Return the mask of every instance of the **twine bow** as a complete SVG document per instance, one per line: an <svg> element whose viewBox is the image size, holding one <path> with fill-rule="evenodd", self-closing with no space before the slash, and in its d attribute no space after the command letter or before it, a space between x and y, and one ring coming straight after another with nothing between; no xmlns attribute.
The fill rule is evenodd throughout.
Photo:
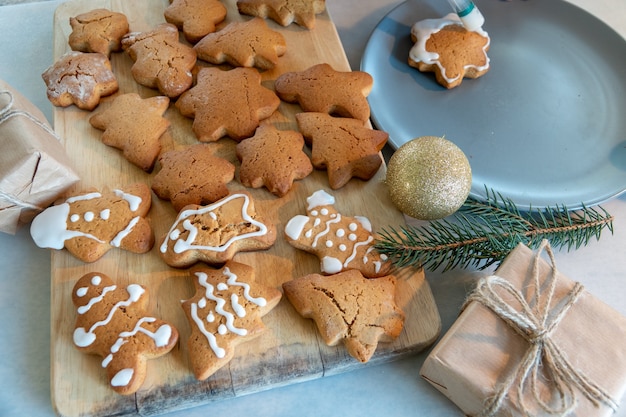
<svg viewBox="0 0 626 417"><path fill-rule="evenodd" d="M0 90L0 95L7 95L9 98L8 103L0 109L0 125L12 118L18 116L22 116L27 118L43 129L48 133L54 136L58 140L60 140L54 131L47 125L39 120L34 116L27 112L22 110L13 110L14 98L12 92L8 90ZM24 201L13 195L0 190L0 198L15 206L23 208L32 209L40 211L44 209L42 208Z"/></svg>
<svg viewBox="0 0 626 417"><path fill-rule="evenodd" d="M580 370L575 368L551 338L551 334L578 299L583 291L583 285L577 282L574 287L556 307L550 309L558 278L554 255L548 242L544 238L534 259L533 274L535 293L531 304L526 300L522 293L506 280L497 276L490 276L482 280L466 302L477 301L490 309L517 333L527 341L529 346L516 371L498 386L494 395L487 400L480 417L493 417L502 406L504 400L512 388L516 390L521 413L527 417L534 417L526 401L524 393L529 388L536 405L543 413L556 416L565 416L576 408L576 388L595 406L606 405L615 411L619 405L604 390L592 381ZM541 284L539 280L539 259L544 248L549 256L552 266L552 273L547 282L548 286L546 295L541 297ZM557 401L549 403L541 398L538 382L541 368L552 385L553 394ZM520 308L515 308L502 297L501 292L512 297Z"/></svg>

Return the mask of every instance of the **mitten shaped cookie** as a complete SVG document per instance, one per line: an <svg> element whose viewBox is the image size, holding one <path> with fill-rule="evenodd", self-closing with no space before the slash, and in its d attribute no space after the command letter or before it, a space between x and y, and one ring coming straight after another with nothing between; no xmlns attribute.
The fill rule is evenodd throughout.
<svg viewBox="0 0 626 417"><path fill-rule="evenodd" d="M130 284L126 288L117 286L110 277L102 273L94 272L85 275L78 280L73 289L72 296L73 303L77 310L77 317L73 334L73 342L81 352L102 356L101 366L106 370L111 387L120 394L127 395L136 392L144 382L147 371L147 360L163 356L174 347L178 339L178 331L173 325L151 316L145 312L148 301L148 290L139 284Z"/></svg>
<svg viewBox="0 0 626 417"><path fill-rule="evenodd" d="M181 303L192 329L188 342L189 355L194 374L198 380L204 380L228 363L234 355L237 346L258 336L266 329L260 318L273 309L281 299L281 292L276 288L265 286L256 282L253 268L245 264L229 261L221 268L216 270L208 267L192 268L196 291L195 296Z"/></svg>
<svg viewBox="0 0 626 417"><path fill-rule="evenodd" d="M137 253L149 252L154 243L154 236L149 221L145 218L151 206L151 192L149 187L140 182L123 188L105 192L94 191L75 195L67 199L64 203L47 208L33 219L30 230L33 240L39 247L59 250L66 248L72 255L85 262L93 262L99 259L112 248L118 248Z"/></svg>
<svg viewBox="0 0 626 417"><path fill-rule="evenodd" d="M191 205L183 208L168 232L163 239L159 252L161 256L167 264L173 267L186 267L200 261L212 264L221 264L233 258L237 252L263 250L272 246L276 238L276 230L274 225L264 220L262 216L256 211L252 197L246 192L236 192L212 204L205 206Z"/></svg>
<svg viewBox="0 0 626 417"><path fill-rule="evenodd" d="M321 271L325 274L334 274L344 271L354 269L359 270L365 277L378 277L386 275L391 267L386 256L377 252L374 247L374 238L370 221L362 216L349 217L341 215L334 207L335 198L323 190L319 190L307 198L307 215L297 215L290 219L285 228L285 236L288 242L294 247L316 255L320 260Z"/></svg>

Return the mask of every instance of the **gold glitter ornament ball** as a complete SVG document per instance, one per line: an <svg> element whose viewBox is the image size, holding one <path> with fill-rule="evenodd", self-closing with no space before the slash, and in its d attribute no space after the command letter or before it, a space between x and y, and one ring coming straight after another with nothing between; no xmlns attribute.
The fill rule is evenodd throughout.
<svg viewBox="0 0 626 417"><path fill-rule="evenodd" d="M409 141L396 150L390 159L388 166L386 180L391 200L398 209L407 215L417 219L426 220L433 220L442 218L452 214L460 208L467 198L470 191L472 180L471 168L468 160L462 150L453 143L441 137L429 136L423 136Z"/></svg>

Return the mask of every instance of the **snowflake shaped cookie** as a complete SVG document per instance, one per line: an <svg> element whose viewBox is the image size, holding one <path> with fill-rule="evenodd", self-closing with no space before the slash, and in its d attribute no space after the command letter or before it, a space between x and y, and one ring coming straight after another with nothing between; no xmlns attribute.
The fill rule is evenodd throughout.
<svg viewBox="0 0 626 417"><path fill-rule="evenodd" d="M255 67L261 70L273 69L277 65L279 56L284 55L287 49L285 38L282 34L269 28L262 18L254 18L244 22L232 22L220 31L207 35L194 46L199 59L215 64L229 63L234 66Z"/></svg>
<svg viewBox="0 0 626 417"><path fill-rule="evenodd" d="M301 316L314 320L320 334L327 345L334 346L342 341L350 355L361 362L367 362L375 352L379 342L390 342L400 335L404 322L404 312L395 304L395 277L389 276L373 279L367 279L358 271L353 270L330 276L312 274L283 283L284 294Z"/></svg>
<svg viewBox="0 0 626 417"><path fill-rule="evenodd" d="M145 380L147 369L147 360L157 358L166 354L175 346L178 340L177 328L167 322L147 314L145 308L148 302L148 293L146 288L137 284L130 284L124 288L115 284L111 278L104 274L94 272L85 275L78 280L73 288L72 299L77 311L77 317L73 334L74 345L82 352L102 356L101 366L106 370L111 387L120 394L127 395L136 392Z"/></svg>
<svg viewBox="0 0 626 417"><path fill-rule="evenodd" d="M292 22L309 29L314 29L316 21L316 15L325 11L325 0L237 0L237 6L240 13L248 15L271 19L283 26L289 26Z"/></svg>
<svg viewBox="0 0 626 417"><path fill-rule="evenodd" d="M231 360L238 345L258 336L266 329L261 318L273 309L281 299L281 292L276 288L268 287L256 282L253 268L245 264L229 261L219 270L206 267L192 269L196 291L193 297L183 302L182 306L192 329L188 342L188 349L194 374L198 380L205 380Z"/></svg>
<svg viewBox="0 0 626 417"><path fill-rule="evenodd" d="M198 72L196 85L180 97L175 104L183 115L194 119L192 127L195 134L200 142L215 142L226 135L236 141L240 141L253 135L261 120L268 118L277 110L280 104L280 100L273 91L261 85L261 76L255 68L237 68L227 71L216 68L203 68Z"/></svg>
<svg viewBox="0 0 626 417"><path fill-rule="evenodd" d="M167 22L175 25L182 30L186 40L192 43L196 43L206 35L216 31L216 25L225 20L227 13L226 7L218 0L173 0L169 6L164 10L164 16Z"/></svg>

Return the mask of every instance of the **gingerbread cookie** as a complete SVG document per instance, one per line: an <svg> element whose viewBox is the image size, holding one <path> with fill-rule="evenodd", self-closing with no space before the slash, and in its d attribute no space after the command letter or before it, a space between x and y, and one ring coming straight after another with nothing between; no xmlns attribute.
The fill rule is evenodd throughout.
<svg viewBox="0 0 626 417"><path fill-rule="evenodd" d="M122 37L129 32L129 24L127 18L124 14L104 9L95 9L88 12L80 14L74 17L70 17L69 21L72 31L69 36L68 42L72 50L86 52L98 52L110 57L111 53L122 50L121 41Z"/></svg>
<svg viewBox="0 0 626 417"><path fill-rule="evenodd" d="M102 356L101 366L106 369L110 386L118 393L126 395L136 392L144 382L147 370L147 360L157 358L170 352L178 340L178 331L174 326L160 319L148 315L145 311L148 300L148 290L139 284L129 284L126 288L117 286L110 277L102 273L94 272L82 276L76 283L72 292L72 300L77 310L77 317L73 334L73 342L81 352Z"/></svg>
<svg viewBox="0 0 626 417"><path fill-rule="evenodd" d="M321 335L327 345L335 346L342 340L349 354L361 362L367 362L374 354L379 342L391 342L400 335L404 322L404 312L395 304L395 278L391 276L367 280L359 271L353 270L330 276L312 274L282 283L285 295L301 316L314 320Z"/></svg>
<svg viewBox="0 0 626 417"><path fill-rule="evenodd" d="M125 35L122 41L122 46L134 62L131 71L133 77L139 84L151 88L155 88L168 97L176 97L191 87L193 79L192 71L197 59L195 50L189 46L179 42L179 32L175 25L164 23L147 32L133 32Z"/></svg>
<svg viewBox="0 0 626 417"><path fill-rule="evenodd" d="M167 264L173 267L187 267L200 261L212 264L221 264L233 258L237 252L246 251L264 250L272 246L276 238L276 231L274 225L265 221L256 211L252 197L246 192L236 192L208 206L191 205L183 208L162 241L159 252L161 256Z"/></svg>
<svg viewBox="0 0 626 417"><path fill-rule="evenodd" d="M226 184L233 180L235 173L235 166L225 159L215 156L208 144L197 144L181 150L174 150L166 152L158 158L162 169L153 177L152 188L159 198L170 201L177 212L189 204L204 205L214 202L228 195L229 191Z"/></svg>
<svg viewBox="0 0 626 417"><path fill-rule="evenodd" d="M239 175L241 183L246 187L259 188L264 186L272 193L280 197L284 196L292 187L294 181L307 177L312 172L313 167L309 158L303 150L305 142L301 134L295 131L280 131L270 124L262 124L256 131L254 136L239 143L236 148L236 154L241 163Z"/></svg>
<svg viewBox="0 0 626 417"><path fill-rule="evenodd" d="M191 43L195 43L208 34L216 31L216 25L225 20L227 13L226 7L218 0L173 0L169 6L164 10L164 16L167 22L175 25L183 32L185 39Z"/></svg>
<svg viewBox="0 0 626 417"><path fill-rule="evenodd" d="M167 96L159 96L143 99L137 93L128 93L116 97L110 107L91 116L89 122L93 127L104 131L101 137L102 142L106 145L122 150L124 157L130 162L147 172L151 172L161 149L160 137L168 129L170 122L163 116L168 108L170 100Z"/></svg>
<svg viewBox="0 0 626 417"><path fill-rule="evenodd" d="M477 78L487 73L490 67L490 61L487 55L490 44L489 35L484 30L468 31L456 14L452 13L440 19L428 19L416 22L411 29L411 38L415 44L410 50L408 60L409 65L423 72L434 72L438 83L449 89L460 85L464 78Z"/></svg>
<svg viewBox="0 0 626 417"><path fill-rule="evenodd" d="M353 118L365 121L369 119L370 109L366 98L373 87L373 79L370 74L360 71L343 72L334 70L330 65L324 63L315 65L303 71L282 73L275 81L275 91L281 99L291 103L299 103L303 110L310 112L322 112L334 115Z"/></svg>
<svg viewBox="0 0 626 417"><path fill-rule="evenodd" d="M112 248L118 248L137 253L145 253L153 247L154 237L149 221L145 218L151 206L151 190L144 184L138 183L114 191L102 192L91 192L74 195L61 204L49 207L34 218L31 224L30 233L37 246L59 250L66 248L72 255L85 262L95 262Z"/></svg>
<svg viewBox="0 0 626 417"><path fill-rule="evenodd" d="M285 27L295 22L295 23L308 29L314 29L316 21L316 15L325 11L325 0L237 0L237 6L240 13L248 15L271 19Z"/></svg>
<svg viewBox="0 0 626 417"><path fill-rule="evenodd" d="M356 119L332 117L324 113L307 112L296 114L296 119L300 130L306 139L312 146L312 154L311 158L314 168L327 170L329 183L332 189L342 188L353 177L368 181L375 175L382 163L381 151L388 139L388 133L369 128L361 121Z"/></svg>
<svg viewBox="0 0 626 417"><path fill-rule="evenodd" d="M261 85L261 76L255 68L240 68L224 71L218 68L201 68L197 75L197 84L178 99L175 105L183 115L194 119L192 129L200 142L215 142L226 135L238 142L253 135L261 120L268 118L277 110L280 104L280 100L273 91Z"/></svg>
<svg viewBox="0 0 626 417"><path fill-rule="evenodd" d="M199 380L204 380L230 361L234 355L237 346L258 336L266 329L261 318L277 305L281 298L281 292L273 287L268 287L256 282L253 268L244 264L231 261L218 270L206 267L192 269L196 291L192 298L183 302L182 306L192 329L188 342L190 360L195 377Z"/></svg>
<svg viewBox="0 0 626 417"><path fill-rule="evenodd" d="M244 22L232 22L220 31L207 35L194 46L199 59L215 64L229 63L234 66L249 67L255 67L261 70L273 69L277 65L279 56L284 55L287 49L284 36L280 33L269 28L263 19L255 18Z"/></svg>
<svg viewBox="0 0 626 417"><path fill-rule="evenodd" d="M294 247L316 255L320 260L321 272L325 274L334 274L348 270L356 269L369 278L384 276L389 272L391 265L386 255L378 253L374 247L374 238L370 221L364 216L347 217L341 214L334 208L335 198L322 190L319 190L307 198L307 215L296 215L289 220L284 231L287 241Z"/></svg>
<svg viewBox="0 0 626 417"><path fill-rule="evenodd" d="M47 97L54 106L65 107L75 104L79 108L85 110L93 110L99 103L101 98L115 93L119 87L110 62L106 55L99 53L86 53L75 51L70 51L62 56L41 75L47 87Z"/></svg>

